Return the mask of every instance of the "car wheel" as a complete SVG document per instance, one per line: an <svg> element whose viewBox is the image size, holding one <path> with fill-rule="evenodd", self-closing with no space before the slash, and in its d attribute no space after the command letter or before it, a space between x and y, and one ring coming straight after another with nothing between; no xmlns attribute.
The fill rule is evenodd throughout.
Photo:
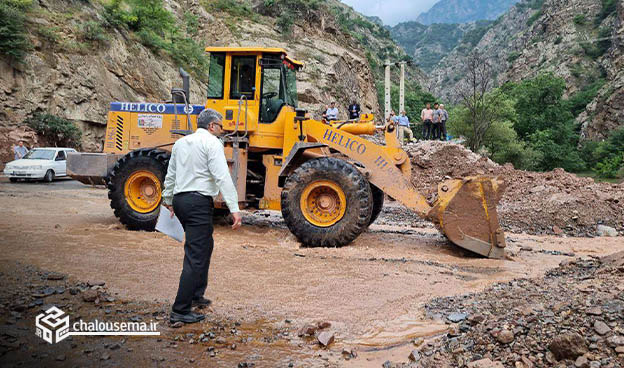
<svg viewBox="0 0 624 368"><path fill-rule="evenodd" d="M44 181L49 183L53 181L55 177L53 170L48 170L45 175L43 179Z"/></svg>
<svg viewBox="0 0 624 368"><path fill-rule="evenodd" d="M16 178L9 178L10 182L13 183L17 182L19 180Z"/></svg>

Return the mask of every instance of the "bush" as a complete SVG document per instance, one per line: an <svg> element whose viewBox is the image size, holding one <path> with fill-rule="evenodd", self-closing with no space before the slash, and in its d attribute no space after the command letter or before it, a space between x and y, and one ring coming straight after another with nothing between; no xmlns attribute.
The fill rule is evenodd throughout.
<svg viewBox="0 0 624 368"><path fill-rule="evenodd" d="M606 82L604 79L599 79L582 89L573 95L566 101L568 108L575 118L582 112L586 107L597 95L599 90L603 87Z"/></svg>
<svg viewBox="0 0 624 368"><path fill-rule="evenodd" d="M586 24L586 19L585 15L581 14L577 14L573 19L574 23L578 25L582 25Z"/></svg>
<svg viewBox="0 0 624 368"><path fill-rule="evenodd" d="M293 19L289 16L285 14L282 14L277 20L276 24L281 33L286 35L291 34L292 30L293 23Z"/></svg>
<svg viewBox="0 0 624 368"><path fill-rule="evenodd" d="M617 178L621 174L621 170L623 167L623 161L624 163L623 155L618 155L607 158L601 162L597 163L595 170L600 178Z"/></svg>
<svg viewBox="0 0 624 368"><path fill-rule="evenodd" d="M101 22L95 21L89 21L82 24L81 29L81 36L84 40L93 42L99 44L105 44L110 40L106 34Z"/></svg>
<svg viewBox="0 0 624 368"><path fill-rule="evenodd" d="M31 43L28 37L26 26L26 17L24 13L30 6L30 1L14 1L4 1L0 2L0 54L5 55L10 61L21 62L25 56L32 47Z"/></svg>
<svg viewBox="0 0 624 368"><path fill-rule="evenodd" d="M530 26L538 19L542 16L543 13L542 10L540 10L536 12L527 20L527 25Z"/></svg>
<svg viewBox="0 0 624 368"><path fill-rule="evenodd" d="M617 7L617 0L602 0L602 7L600 12L596 18L595 22L597 25L599 24L606 18L611 14L615 12Z"/></svg>
<svg viewBox="0 0 624 368"><path fill-rule="evenodd" d="M56 146L80 148L81 143L81 138L82 134L79 128L76 127L72 121L53 115L44 113L36 113L36 114L26 119L24 123L33 129L39 134L43 136L47 141Z"/></svg>

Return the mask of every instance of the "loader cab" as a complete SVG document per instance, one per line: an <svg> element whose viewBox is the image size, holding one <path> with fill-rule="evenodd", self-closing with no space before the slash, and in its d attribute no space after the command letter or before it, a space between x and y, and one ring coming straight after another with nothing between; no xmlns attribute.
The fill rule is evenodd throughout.
<svg viewBox="0 0 624 368"><path fill-rule="evenodd" d="M285 50L277 48L244 48L210 47L205 50L210 54L210 59L206 107L215 109L224 115L224 127L225 131L244 130L245 114L247 119L247 130L251 132L269 129L268 124L273 124L280 121L280 114L285 106L291 106L293 111L297 106L296 73L303 65L299 62L288 57Z"/></svg>

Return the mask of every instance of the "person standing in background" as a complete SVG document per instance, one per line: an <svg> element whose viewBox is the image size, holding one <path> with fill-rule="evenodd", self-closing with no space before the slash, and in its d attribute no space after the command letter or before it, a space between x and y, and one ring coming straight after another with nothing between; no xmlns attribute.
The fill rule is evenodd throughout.
<svg viewBox="0 0 624 368"><path fill-rule="evenodd" d="M359 119L361 109L359 104L354 100L352 104L348 107L349 113L349 119L351 120L355 120Z"/></svg>
<svg viewBox="0 0 624 368"><path fill-rule="evenodd" d="M439 124L440 120L439 113L439 105L436 101L436 103L434 103L433 111L432 128L432 138L435 140L439 139L440 132L440 128Z"/></svg>
<svg viewBox="0 0 624 368"><path fill-rule="evenodd" d="M403 110L398 118L399 140L400 144L404 144L405 134L408 138L408 142L415 142L414 138L413 133L410 128L410 123L409 119L406 115L406 111Z"/></svg>
<svg viewBox="0 0 624 368"><path fill-rule="evenodd" d="M423 139L428 140L430 137L431 132L433 115L433 111L431 108L431 104L427 103L425 108L421 111L421 120L423 123L423 129L422 131Z"/></svg>
<svg viewBox="0 0 624 368"><path fill-rule="evenodd" d="M440 130L441 134L440 139L444 141L448 140L447 139L447 136L446 123L448 119L448 113L446 109L445 111L445 107L444 104L440 104L439 109L439 113L440 121L439 126L440 124Z"/></svg>
<svg viewBox="0 0 624 368"><path fill-rule="evenodd" d="M14 155L14 159L17 160L22 159L29 151L24 145L24 143L21 139L18 143L18 145L13 147Z"/></svg>

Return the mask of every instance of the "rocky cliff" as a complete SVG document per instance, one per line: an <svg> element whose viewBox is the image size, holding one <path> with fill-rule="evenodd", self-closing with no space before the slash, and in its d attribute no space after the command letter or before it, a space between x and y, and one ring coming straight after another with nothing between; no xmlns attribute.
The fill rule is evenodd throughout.
<svg viewBox="0 0 624 368"><path fill-rule="evenodd" d="M182 85L177 70L178 65L169 54L146 47L132 30L118 27L105 27L102 42L86 41L82 35L85 23L104 22L104 8L101 2L72 0L38 0L26 11L28 34L32 47L20 64L0 54L0 136L5 137L0 143L3 154L0 161L12 159L9 146L17 139L24 138L30 145L45 143L21 124L26 117L36 112L47 112L64 117L76 123L83 132L83 150L101 151L109 103L116 100L139 101L163 101L170 98L170 88ZM404 53L390 38L384 28L369 21L338 1L328 1L309 9L310 16L292 23L288 33L280 22L284 14L278 17L262 11L266 1L236 1L164 0L164 6L180 25L191 15L195 18L193 37L199 44L218 46L268 46L285 48L291 56L306 63L298 78L298 87L301 106L313 112L319 111L324 105L333 100L344 110L351 99L358 98L364 111L379 113L374 76L379 72L370 68L370 61L379 66L386 57L406 57ZM191 82L191 102L202 104L205 98L205 77L195 75Z"/></svg>

